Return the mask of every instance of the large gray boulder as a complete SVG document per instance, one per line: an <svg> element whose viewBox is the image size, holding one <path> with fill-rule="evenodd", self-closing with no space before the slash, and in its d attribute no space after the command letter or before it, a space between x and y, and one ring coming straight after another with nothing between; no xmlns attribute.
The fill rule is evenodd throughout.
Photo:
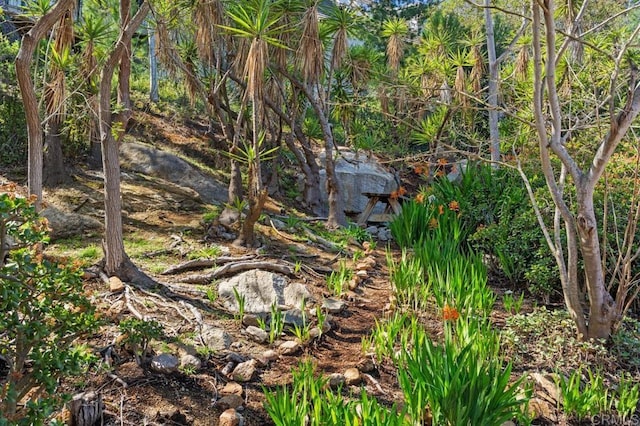
<svg viewBox="0 0 640 426"><path fill-rule="evenodd" d="M269 313L272 305L286 305L299 308L302 304L302 300L310 297L308 292L301 291L298 284L288 284L285 276L271 272L256 269L241 273L229 279L220 282L218 288L218 296L227 310L238 313L239 305L233 289L245 299L244 311L248 313ZM291 286L295 288L293 292L287 289Z"/></svg>
<svg viewBox="0 0 640 426"><path fill-rule="evenodd" d="M203 201L210 204L219 204L227 200L228 194L226 185L218 180L193 166L184 160L173 154L157 149L152 146L136 142L121 143L120 151L121 163L123 168L136 172L160 178L173 183L195 190Z"/></svg>
<svg viewBox="0 0 640 426"><path fill-rule="evenodd" d="M101 232L103 228L102 223L95 218L72 212L67 212L53 206L49 206L41 211L41 216L45 217L48 221L50 231L49 235L52 240L82 235L86 232Z"/></svg>
<svg viewBox="0 0 640 426"><path fill-rule="evenodd" d="M376 157L362 152L356 153L346 150L342 150L335 162L335 168L345 209L347 211L362 212L368 203L368 198L362 193L389 193L398 189L398 184L393 174L381 165ZM321 182L321 199L323 208L328 212L328 195L326 191L326 170L322 168L320 172ZM381 212L385 207L380 203L373 212ZM324 158L321 153L320 164L324 165Z"/></svg>

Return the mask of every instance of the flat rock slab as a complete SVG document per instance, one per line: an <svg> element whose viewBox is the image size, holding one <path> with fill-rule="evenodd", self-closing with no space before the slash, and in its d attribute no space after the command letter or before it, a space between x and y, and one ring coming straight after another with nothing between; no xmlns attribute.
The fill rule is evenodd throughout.
<svg viewBox="0 0 640 426"><path fill-rule="evenodd" d="M198 169L176 155L158 149L152 146L136 142L121 143L120 151L122 167L132 171L160 178L172 183L195 190L203 201L210 204L218 204L228 198L228 189L226 185L203 171Z"/></svg>
<svg viewBox="0 0 640 426"><path fill-rule="evenodd" d="M218 286L218 295L226 309L234 313L239 313L239 305L234 288L240 296L244 298L244 311L248 313L261 314L270 313L272 305L285 305L295 307L302 306L304 300L308 299L310 295L306 287L298 283L289 284L287 278L283 275L258 269L254 269L240 273L229 279L221 281Z"/></svg>

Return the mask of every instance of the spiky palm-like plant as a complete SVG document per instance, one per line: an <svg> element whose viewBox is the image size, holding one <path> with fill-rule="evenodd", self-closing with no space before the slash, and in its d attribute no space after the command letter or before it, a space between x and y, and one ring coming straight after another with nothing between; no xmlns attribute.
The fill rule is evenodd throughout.
<svg viewBox="0 0 640 426"><path fill-rule="evenodd" d="M404 54L404 47L405 43L404 39L407 35L409 29L407 21L397 17L391 19L383 22L382 36L388 39L386 51L389 66L392 71L397 72L399 68L401 60Z"/></svg>
<svg viewBox="0 0 640 426"><path fill-rule="evenodd" d="M252 150L255 154L249 163L248 190L249 213L243 223L242 231L236 243L251 246L255 244L254 226L260 215L267 196L267 191L263 188L260 163L261 142L264 136L263 132L259 131L260 123L264 119L263 96L265 72L269 61L269 45L284 48L276 35L285 30L279 23L280 15L273 13L271 0L255 0L244 4L237 4L226 13L233 25L221 26L235 36L247 42L249 47L244 62L244 68L243 73L246 83L243 99L243 106L250 99L252 108Z"/></svg>

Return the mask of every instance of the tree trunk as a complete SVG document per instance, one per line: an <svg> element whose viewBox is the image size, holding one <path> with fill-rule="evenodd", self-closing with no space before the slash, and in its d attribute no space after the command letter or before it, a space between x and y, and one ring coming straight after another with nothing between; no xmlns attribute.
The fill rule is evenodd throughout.
<svg viewBox="0 0 640 426"><path fill-rule="evenodd" d="M118 85L118 101L122 106L126 114L131 114L131 110L132 106L130 96L131 57L132 53L131 38L125 42L124 52L122 55L119 66ZM131 0L120 0L120 10L119 8L121 31L129 24L131 17Z"/></svg>
<svg viewBox="0 0 640 426"><path fill-rule="evenodd" d="M27 33L23 36L20 48L16 58L16 74L23 102L27 124L28 144L28 192L36 196L36 209L40 209L42 200L43 162L43 133L33 80L31 76L31 64L36 47L53 26L65 13L73 7L75 0L59 0L44 16L39 19Z"/></svg>
<svg viewBox="0 0 640 426"><path fill-rule="evenodd" d="M329 207L329 212L327 220L327 228L336 228L340 226L346 226L347 222L344 210L344 203L342 199L340 188L335 171L335 163L333 157L333 153L334 141L331 126L327 117L321 107L318 99L314 96L310 101L318 117L324 138L325 146L325 159L326 179Z"/></svg>
<svg viewBox="0 0 640 426"><path fill-rule="evenodd" d="M154 103L159 102L158 72L158 68L156 52L156 35L154 29L149 26L148 33L149 59L150 81L150 101Z"/></svg>
<svg viewBox="0 0 640 426"><path fill-rule="evenodd" d="M500 146L498 122L498 90L499 64L496 57L496 53L493 21L490 6L491 0L484 0L484 7L488 57L489 61L489 72L488 95L487 101L489 108L488 112L489 116L490 147L491 159L493 165L495 168L500 160Z"/></svg>
<svg viewBox="0 0 640 426"><path fill-rule="evenodd" d="M45 138L43 165L43 182L46 187L54 187L65 182L68 175L65 170L60 131L61 125L53 118L47 126Z"/></svg>
<svg viewBox="0 0 640 426"><path fill-rule="evenodd" d="M616 82L621 70L621 62L631 41L618 53L611 79L610 92L601 96L609 101L609 130L594 152L589 169L583 171L565 144L571 134L570 130L563 130L565 118L556 83L556 67L567 45L575 40L568 37L558 49L556 39L554 2L544 2L544 9L537 0L531 2L533 15L534 85L533 107L543 173L557 211L554 226L556 230L555 241L547 239L560 270L565 300L568 309L576 323L580 338L607 339L619 318L620 308L609 293L606 286L593 198L595 188L613 154L640 112L640 87L637 83L638 71L633 63L630 69L630 81L625 105L620 109L615 103L623 96L620 92L622 86ZM589 300L589 314L587 323L582 307L579 287L578 266L579 254L582 254L584 278ZM564 178L569 173L576 189L576 209L575 214L570 210L563 197ZM559 230L561 217L565 224L567 256L565 261ZM551 159L551 152L560 160L562 167L558 181ZM573 22L579 22L587 4L585 1ZM640 23L634 33L640 32ZM542 43L543 29L545 39Z"/></svg>
<svg viewBox="0 0 640 426"><path fill-rule="evenodd" d="M586 285L589 294L590 310L588 328L588 337L596 339L608 339L614 324L618 320L615 302L606 289L604 273L602 266L598 228L593 205L593 192L586 188L579 188L577 193L578 213L576 222L584 264L585 274L587 281Z"/></svg>
<svg viewBox="0 0 640 426"><path fill-rule="evenodd" d="M119 143L112 133L111 93L111 82L115 69L126 50L135 30L139 27L150 9L148 4L145 0L140 6L134 18L123 28L115 45L101 71L99 99L100 132L104 177L105 227L104 251L105 255L105 272L111 276L116 275L123 279L129 279L132 265L125 252L123 241L122 212L122 203L120 189ZM126 115L121 117L126 120ZM127 123L121 123L124 127Z"/></svg>

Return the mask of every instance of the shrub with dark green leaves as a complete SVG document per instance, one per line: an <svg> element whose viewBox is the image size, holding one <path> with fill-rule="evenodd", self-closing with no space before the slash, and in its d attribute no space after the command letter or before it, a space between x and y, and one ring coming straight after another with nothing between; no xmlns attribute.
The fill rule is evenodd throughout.
<svg viewBox="0 0 640 426"><path fill-rule="evenodd" d="M94 310L88 299L84 296L81 272L75 265L65 265L50 261L42 256L42 244L47 238L46 220L39 218L30 200L16 196L10 186L0 188L0 229L3 236L8 235L16 248L9 251L6 261L0 268L0 425L41 425L65 398L56 392L59 379L68 375L81 372L92 357L86 347L76 344L78 337L94 330L97 322L94 316Z"/></svg>

